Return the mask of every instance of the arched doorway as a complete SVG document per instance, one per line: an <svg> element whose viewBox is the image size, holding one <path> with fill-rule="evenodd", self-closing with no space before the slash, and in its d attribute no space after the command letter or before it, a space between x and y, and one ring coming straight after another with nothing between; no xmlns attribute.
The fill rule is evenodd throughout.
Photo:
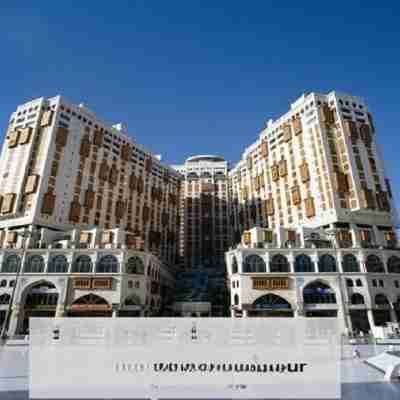
<svg viewBox="0 0 400 400"><path fill-rule="evenodd" d="M119 317L137 317L141 316L143 308L140 299L137 295L133 294L125 298L125 299L122 304L122 306L118 314Z"/></svg>
<svg viewBox="0 0 400 400"><path fill-rule="evenodd" d="M388 299L385 294L380 293L375 296L374 301L373 317L375 325L376 326L384 326L388 323L386 322L391 322L390 308L390 304Z"/></svg>
<svg viewBox="0 0 400 400"><path fill-rule="evenodd" d="M58 291L53 283L46 281L42 281L32 285L25 289L21 299L21 312L19 320L17 332L24 335L29 334L29 317L43 317L52 318L55 316L59 295Z"/></svg>
<svg viewBox="0 0 400 400"><path fill-rule="evenodd" d="M306 317L337 317L337 302L335 293L333 289L327 284L321 281L317 280L309 283L304 287L303 292L303 297L305 313Z"/></svg>
<svg viewBox="0 0 400 400"><path fill-rule="evenodd" d="M349 311L350 318L353 331L357 333L361 332L368 333L371 329L368 318L367 313L365 306L365 300L363 295L359 293L353 293L350 298L350 303L351 307Z"/></svg>
<svg viewBox="0 0 400 400"><path fill-rule="evenodd" d="M75 300L72 305L69 312L69 316L82 317L112 317L112 307L104 298L92 293L90 293Z"/></svg>
<svg viewBox="0 0 400 400"><path fill-rule="evenodd" d="M268 293L258 298L254 301L252 305L252 309L248 311L248 316L259 317L293 317L293 311L291 306L289 302L284 298L273 293Z"/></svg>

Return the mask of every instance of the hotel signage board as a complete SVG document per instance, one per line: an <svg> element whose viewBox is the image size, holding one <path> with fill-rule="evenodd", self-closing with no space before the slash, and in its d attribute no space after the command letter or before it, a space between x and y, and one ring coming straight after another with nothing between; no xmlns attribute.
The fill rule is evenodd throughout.
<svg viewBox="0 0 400 400"><path fill-rule="evenodd" d="M285 277L267 277L269 278L261 277L252 277L252 279L253 289L258 290L289 290L289 278Z"/></svg>
<svg viewBox="0 0 400 400"><path fill-rule="evenodd" d="M87 399L91 398L114 399L164 398L185 399L195 397L199 399L241 399L245 398L260 399L296 399L340 398L340 341L336 319L324 318L297 319L289 318L51 318L30 318L30 399Z"/></svg>
<svg viewBox="0 0 400 400"><path fill-rule="evenodd" d="M86 289L102 290L106 289L107 290L112 289L112 285L113 279L111 278L100 278L84 277L80 277L78 278L73 278L73 288L75 289L88 290Z"/></svg>

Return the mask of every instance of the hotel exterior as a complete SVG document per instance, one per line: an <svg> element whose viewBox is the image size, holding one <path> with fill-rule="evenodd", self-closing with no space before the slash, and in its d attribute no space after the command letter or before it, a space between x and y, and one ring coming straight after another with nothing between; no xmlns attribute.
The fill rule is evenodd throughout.
<svg viewBox="0 0 400 400"><path fill-rule="evenodd" d="M150 315L160 312L163 306L162 295L168 300L175 275L172 269L178 262L180 175L132 139L123 124L108 125L83 105L77 106L58 96L50 99L40 98L19 106L11 116L0 159L0 241L2 248L0 274L0 320L9 319L9 334L26 333L26 315L69 315L79 308L85 315ZM130 267L134 260L138 267Z"/></svg>
<svg viewBox="0 0 400 400"><path fill-rule="evenodd" d="M227 296L225 254L231 244L231 232L228 220L230 210L228 186L228 162L219 156L211 155L196 155L188 158L183 165L172 166L182 175L180 198L180 265L176 298L174 306L176 312L180 315L191 316L222 316L224 297Z"/></svg>
<svg viewBox="0 0 400 400"><path fill-rule="evenodd" d="M123 124L111 125L105 123L83 105L75 105L60 96L48 99L40 98L19 106L11 117L0 159L0 324L7 325L9 335L27 333L29 316L132 316L152 315L223 316L224 293L228 288L232 317L260 316L315 317L322 316L338 318L343 332L372 331L378 326L387 325L394 331L400 320L400 253L395 232L397 217L388 176L385 171L372 116L363 99L333 92L328 94L309 93L295 101L288 112L275 121L269 121L256 142L246 149L240 161L231 169L222 157L210 155L192 156L182 165L169 167L131 138Z"/></svg>
<svg viewBox="0 0 400 400"><path fill-rule="evenodd" d="M326 95L313 93L303 96L291 105L290 110L276 121L269 121L256 142L245 150L241 160L230 172L231 223L234 233L234 241L240 244L226 254L231 288L232 316L334 316L339 318L343 331L369 331L388 322L396 325L400 317L400 253L395 232L397 220L389 179L386 174L372 117L364 101L360 98L332 92Z"/></svg>
<svg viewBox="0 0 400 400"><path fill-rule="evenodd" d="M105 123L83 105L75 106L58 96L50 99L41 98L19 106L11 117L0 159L0 180L1 200L0 235L5 235L15 227L32 225L47 227L51 229L70 229L83 226L98 226L107 229L118 227L134 234L126 237L131 247L143 242L144 250L153 252L168 264L177 264L179 218L178 207L180 176L171 168L162 164L158 158L131 139L122 123L112 126ZM8 241L17 236L10 234Z"/></svg>

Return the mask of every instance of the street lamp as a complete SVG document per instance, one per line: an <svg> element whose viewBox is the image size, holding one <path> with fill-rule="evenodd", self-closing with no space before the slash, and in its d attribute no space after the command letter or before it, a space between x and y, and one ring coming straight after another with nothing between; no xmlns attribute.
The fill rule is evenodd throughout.
<svg viewBox="0 0 400 400"><path fill-rule="evenodd" d="M7 333L9 322L10 317L12 312L12 308L14 301L15 294L18 283L18 278L19 280L20 273L23 267L22 262L21 263L17 268L15 283L14 283L12 292L9 304L4 321L2 329L0 335L0 340L5 341L7 337ZM23 240L22 248L24 252L25 247L26 239L32 235L32 232L28 231L24 231L22 234L18 232L18 233L23 239Z"/></svg>

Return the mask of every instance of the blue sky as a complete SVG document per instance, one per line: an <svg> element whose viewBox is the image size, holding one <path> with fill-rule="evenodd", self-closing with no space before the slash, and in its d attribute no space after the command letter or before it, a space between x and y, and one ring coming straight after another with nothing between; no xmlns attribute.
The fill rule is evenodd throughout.
<svg viewBox="0 0 400 400"><path fill-rule="evenodd" d="M166 162L179 163L192 154L213 153L224 156L231 161L237 161L246 145L252 144L265 120L277 117L288 109L289 104L304 92L337 90L364 97L375 116L378 140L383 147L387 170L398 198L400 194L400 169L398 159L399 92L400 86L400 5L390 2L377 3L380 7L370 5L368 1L298 2L293 7L270 1L157 1L65 2L39 1L18 9L13 1L2 1L0 7L1 54L0 127L4 134L9 116L17 104L36 97L62 94L77 103L83 102L110 122L126 122L137 141L163 156Z"/></svg>

